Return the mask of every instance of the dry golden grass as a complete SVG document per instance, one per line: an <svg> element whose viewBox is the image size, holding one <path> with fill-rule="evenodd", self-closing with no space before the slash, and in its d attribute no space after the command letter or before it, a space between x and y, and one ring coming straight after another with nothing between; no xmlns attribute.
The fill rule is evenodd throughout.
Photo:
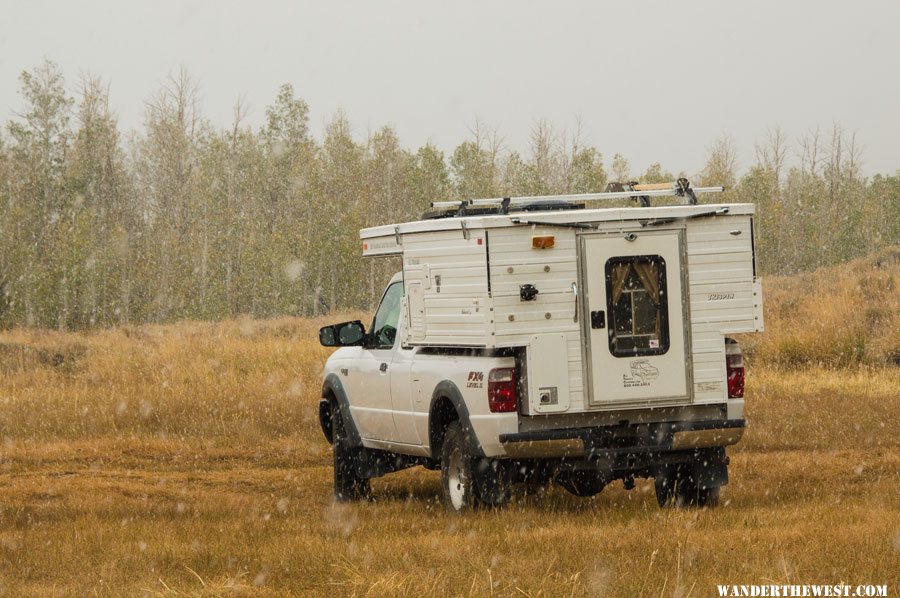
<svg viewBox="0 0 900 598"><path fill-rule="evenodd" d="M732 450L731 480L718 510L658 510L648 480L629 492L617 483L592 500L577 499L554 487L543 496L517 496L508 508L459 518L445 514L439 500L439 475L419 468L374 481L375 502L342 506L332 503L330 453L317 425L318 378L327 353L314 340L320 321L291 319L127 328L81 335L22 330L0 336L0 595L284 595L511 595L710 596L718 583L888 583L895 589L900 578L900 367L827 368L818 364L792 369L777 351L793 315L769 314L769 339L757 344L748 378L747 403L751 426L742 444ZM786 301L770 284L768 300L776 310ZM879 345L886 336L866 339L866 347ZM815 359L833 366L842 360Z"/></svg>
<svg viewBox="0 0 900 598"><path fill-rule="evenodd" d="M900 246L893 246L873 255L841 265L795 276L764 279L765 334L745 337L742 343L752 356L767 364L783 368L814 365L837 367L864 365L900 365Z"/></svg>
<svg viewBox="0 0 900 598"><path fill-rule="evenodd" d="M311 430L317 414L296 407L320 391L322 365L330 352L315 343L318 327L327 323L323 320L283 319L263 322L243 320L221 323L187 323L165 326L130 327L79 335L19 329L0 336L0 368L5 394L0 401L15 401L15 408L0 415L6 434L16 439L87 438L109 435L121 436L150 435L159 439L190 437L227 437L237 443L290 436Z"/></svg>

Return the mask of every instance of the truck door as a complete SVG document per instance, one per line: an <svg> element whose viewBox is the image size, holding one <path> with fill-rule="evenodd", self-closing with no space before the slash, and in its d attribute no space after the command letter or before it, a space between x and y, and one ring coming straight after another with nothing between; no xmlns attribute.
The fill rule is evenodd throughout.
<svg viewBox="0 0 900 598"><path fill-rule="evenodd" d="M397 331L403 287L402 280L389 285L376 312L366 345L362 349L359 359L355 362L350 373L350 395L351 411L362 438L389 441L394 440L396 432L392 413L391 394L391 376L390 367L393 360L395 344L399 345Z"/></svg>
<svg viewBox="0 0 900 598"><path fill-rule="evenodd" d="M394 442L418 446L422 444L416 428L414 401L419 390L418 376L413 373L413 365L416 352L416 348L402 348L399 339L390 368L391 392L391 400L395 430Z"/></svg>
<svg viewBox="0 0 900 598"><path fill-rule="evenodd" d="M688 320L682 269L683 231L648 231L641 229L623 233L581 236L580 252L581 268L585 290L582 315L582 326L586 339L586 371L590 401L593 406L616 404L678 403L690 401L690 371L687 362L689 336L684 329Z"/></svg>

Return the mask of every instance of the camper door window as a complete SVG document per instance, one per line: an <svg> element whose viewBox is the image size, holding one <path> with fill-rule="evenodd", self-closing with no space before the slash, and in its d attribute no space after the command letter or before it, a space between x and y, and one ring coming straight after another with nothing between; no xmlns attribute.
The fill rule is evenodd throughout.
<svg viewBox="0 0 900 598"><path fill-rule="evenodd" d="M606 262L605 271L609 320L609 347L612 354L618 357L628 357L644 355L658 355L666 353L669 347L668 311L666 291L666 267L664 258L657 255L613 257Z"/></svg>

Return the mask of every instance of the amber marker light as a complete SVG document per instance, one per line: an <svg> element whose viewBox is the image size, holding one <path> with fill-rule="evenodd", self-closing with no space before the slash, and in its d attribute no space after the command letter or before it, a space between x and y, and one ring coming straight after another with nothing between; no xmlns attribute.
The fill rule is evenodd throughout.
<svg viewBox="0 0 900 598"><path fill-rule="evenodd" d="M532 247L535 249L544 249L553 248L555 245L555 236L551 235L547 235L543 236L532 236Z"/></svg>

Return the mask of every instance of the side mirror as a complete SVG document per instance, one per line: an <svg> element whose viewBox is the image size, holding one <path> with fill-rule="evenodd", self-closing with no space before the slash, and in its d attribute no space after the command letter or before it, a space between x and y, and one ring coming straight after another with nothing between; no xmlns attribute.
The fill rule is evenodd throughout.
<svg viewBox="0 0 900 598"><path fill-rule="evenodd" d="M322 346L328 347L332 347L337 345L336 340L336 336L335 331L333 326L326 326L319 329L319 341Z"/></svg>
<svg viewBox="0 0 900 598"><path fill-rule="evenodd" d="M323 327L319 330L319 339L321 344L326 347L343 346L354 346L363 344L366 336L365 328L361 321L356 320Z"/></svg>

